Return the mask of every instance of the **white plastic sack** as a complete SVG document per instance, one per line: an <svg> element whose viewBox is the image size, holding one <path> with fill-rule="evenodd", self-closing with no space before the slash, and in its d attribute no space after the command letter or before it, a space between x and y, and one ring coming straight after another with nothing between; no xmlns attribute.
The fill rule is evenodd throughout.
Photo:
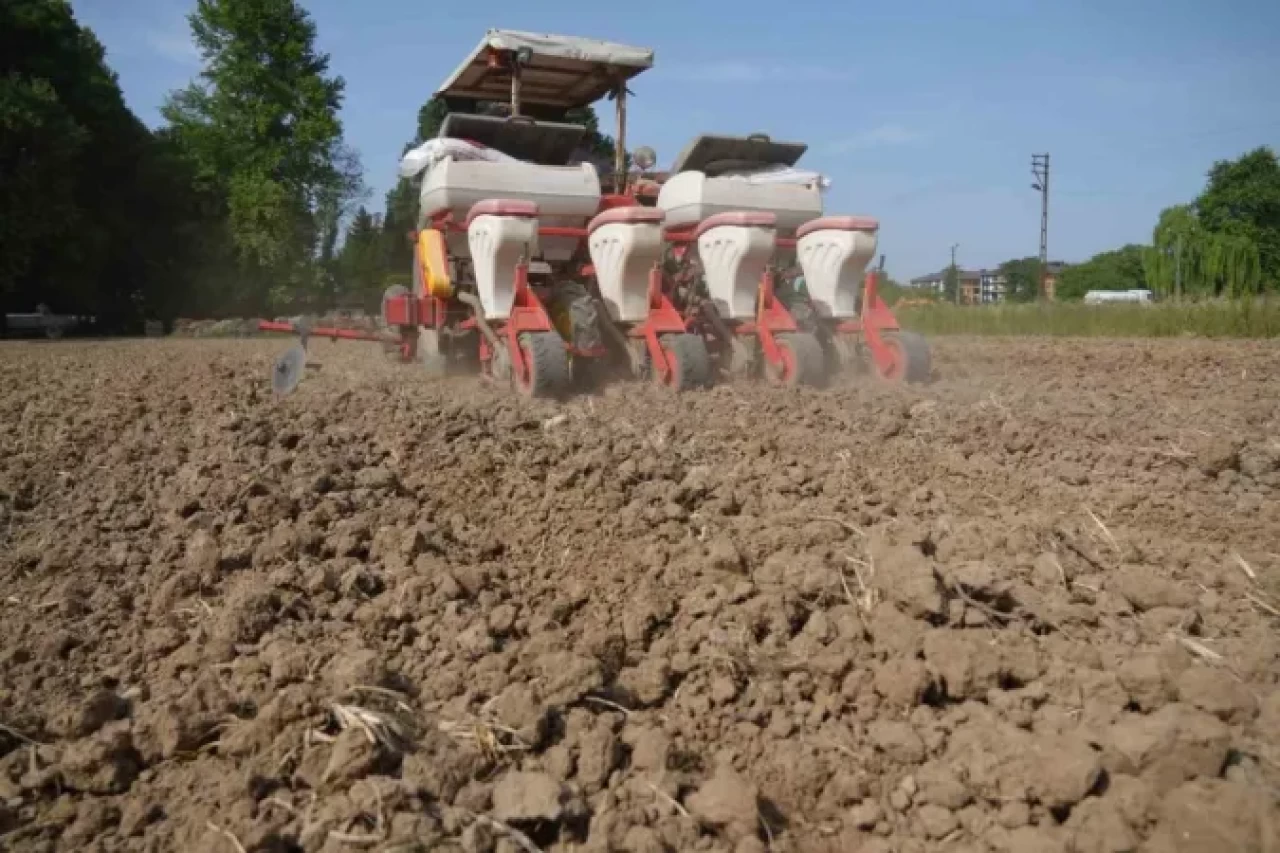
<svg viewBox="0 0 1280 853"><path fill-rule="evenodd" d="M434 138L427 141L405 154L400 162L399 173L402 178L412 178L444 159L449 158L456 160L482 160L492 162L520 162L499 151L468 140L448 138Z"/></svg>
<svg viewBox="0 0 1280 853"><path fill-rule="evenodd" d="M753 184L791 184L805 186L816 185L823 190L829 189L831 182L827 177L817 172L780 165L775 165L758 169L727 172L724 176L746 181Z"/></svg>

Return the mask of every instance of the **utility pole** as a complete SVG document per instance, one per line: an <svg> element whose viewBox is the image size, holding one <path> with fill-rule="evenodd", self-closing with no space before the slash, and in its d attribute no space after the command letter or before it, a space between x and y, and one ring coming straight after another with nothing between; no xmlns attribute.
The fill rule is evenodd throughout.
<svg viewBox="0 0 1280 853"><path fill-rule="evenodd" d="M956 252L959 244L953 244L951 248L951 274L954 281L955 289L955 294L954 298L956 306L960 304L960 281L959 272L956 263Z"/></svg>
<svg viewBox="0 0 1280 853"><path fill-rule="evenodd" d="M1048 255L1047 251L1050 157L1049 153L1032 156L1032 170L1035 181L1031 187L1041 193L1042 207L1039 256L1040 266L1040 299L1047 299L1049 295L1047 291L1048 270L1047 269Z"/></svg>

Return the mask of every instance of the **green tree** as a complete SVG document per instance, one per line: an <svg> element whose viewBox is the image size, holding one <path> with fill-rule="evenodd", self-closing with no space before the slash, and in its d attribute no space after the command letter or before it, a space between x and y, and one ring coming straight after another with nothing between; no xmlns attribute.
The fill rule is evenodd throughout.
<svg viewBox="0 0 1280 853"><path fill-rule="evenodd" d="M315 25L295 0L199 0L188 20L205 64L198 81L171 96L163 111L177 139L193 162L198 180L224 197L229 237L244 268L243 286L235 296L240 310L261 311L271 302L314 299L318 278L316 256L323 253L323 242L338 233L330 211L328 224L331 237L325 238L321 207L350 184L351 171L344 168L342 130L338 115L344 84L341 78L328 75L329 57L315 50Z"/></svg>
<svg viewBox="0 0 1280 853"><path fill-rule="evenodd" d="M448 106L443 99L433 96L420 107L417 119L417 134L413 142L406 146L406 150L438 135L440 128L450 111Z"/></svg>
<svg viewBox="0 0 1280 853"><path fill-rule="evenodd" d="M1144 252L1143 260L1145 277L1150 289L1163 296L1202 298L1220 296L1239 296L1257 291L1262 281L1258 249L1251 236L1240 224L1228 222L1221 231L1208 230L1194 205L1180 205L1163 210L1153 234L1153 245Z"/></svg>
<svg viewBox="0 0 1280 853"><path fill-rule="evenodd" d="M998 271L1005 281L1005 297L1008 302L1032 302L1039 298L1041 288L1042 268L1038 257L1026 257L1006 261L999 266Z"/></svg>
<svg viewBox="0 0 1280 853"><path fill-rule="evenodd" d="M1100 253L1083 263L1068 266L1062 273L1057 283L1056 292L1057 297L1064 300L1078 300L1091 290L1120 290L1143 289L1146 285L1143 261L1144 247L1132 243L1119 249Z"/></svg>
<svg viewBox="0 0 1280 853"><path fill-rule="evenodd" d="M356 212L348 227L339 260L342 301L346 304L363 306L366 310L375 310L380 304L381 295L385 287L384 280L387 273L386 246L382 232L382 224L379 217L361 206Z"/></svg>
<svg viewBox="0 0 1280 853"><path fill-rule="evenodd" d="M944 298L947 302L954 303L957 301L957 297L959 285L959 269L955 264L951 264L945 270L943 282L943 294Z"/></svg>
<svg viewBox="0 0 1280 853"><path fill-rule="evenodd" d="M386 265L385 273L405 273L409 271L413 252L410 236L417 226L418 208L418 192L421 176L411 179L401 178L385 196L384 205L385 214L382 221L382 256ZM418 112L415 137L402 148L402 155L426 140L436 137L449 111L448 106L442 98L432 97L422 104Z"/></svg>
<svg viewBox="0 0 1280 853"><path fill-rule="evenodd" d="M1256 246L1261 281L1269 288L1280 288L1280 163L1271 148L1259 147L1232 161L1221 161L1214 164L1208 175L1208 184L1195 202L1196 213L1204 230L1217 235L1230 235L1226 240L1240 246L1245 239Z"/></svg>
<svg viewBox="0 0 1280 853"><path fill-rule="evenodd" d="M612 165L616 149L616 142L612 136L600 132L598 115L592 106L570 109L563 118L567 123L578 124L586 128L587 133L584 139L584 148L593 162L603 162ZM630 159L628 154L627 163Z"/></svg>
<svg viewBox="0 0 1280 853"><path fill-rule="evenodd" d="M105 51L91 31L78 25L66 0L6 0L0 4L0 302L5 310L29 310L42 301L55 311L94 314L105 331L138 329L143 318L166 318L181 305L191 222L198 211L187 174L163 140L153 136L126 107L115 77L105 63Z"/></svg>
<svg viewBox="0 0 1280 853"><path fill-rule="evenodd" d="M335 307L342 297L337 247L343 224L369 194L364 184L358 155L353 149L342 147L335 159L334 179L322 186L316 202L318 290L315 308L326 309Z"/></svg>

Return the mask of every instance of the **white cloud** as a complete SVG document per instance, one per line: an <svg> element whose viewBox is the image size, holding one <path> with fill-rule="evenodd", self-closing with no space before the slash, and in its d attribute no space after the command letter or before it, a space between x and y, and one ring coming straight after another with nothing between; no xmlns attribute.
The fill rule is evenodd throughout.
<svg viewBox="0 0 1280 853"><path fill-rule="evenodd" d="M706 63L659 65L655 70L655 74L681 80L702 83L737 84L754 83L777 83L784 84L807 83L836 83L853 81L856 77L851 70L811 65L791 65L741 60L723 60Z"/></svg>
<svg viewBox="0 0 1280 853"><path fill-rule="evenodd" d="M832 144L830 148L833 152L844 153L875 148L896 147L914 144L924 140L925 136L922 132L897 124L889 123L865 130Z"/></svg>
<svg viewBox="0 0 1280 853"><path fill-rule="evenodd" d="M145 33L146 44L156 54L172 62L185 65L199 65L201 60L201 54L187 31L166 31L152 30Z"/></svg>

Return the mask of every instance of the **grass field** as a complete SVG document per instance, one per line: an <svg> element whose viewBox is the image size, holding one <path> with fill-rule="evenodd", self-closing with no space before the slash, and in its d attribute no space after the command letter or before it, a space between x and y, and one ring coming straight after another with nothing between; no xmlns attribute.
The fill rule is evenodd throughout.
<svg viewBox="0 0 1280 853"><path fill-rule="evenodd" d="M1214 338L1257 338L1280 337L1280 300L1253 299L1249 300L1140 304L1086 305L1082 303L1014 304L974 307L964 307L944 304L903 308L895 311L899 321L904 327L926 334L1081 336L1108 337L1162 337L1191 336Z"/></svg>

